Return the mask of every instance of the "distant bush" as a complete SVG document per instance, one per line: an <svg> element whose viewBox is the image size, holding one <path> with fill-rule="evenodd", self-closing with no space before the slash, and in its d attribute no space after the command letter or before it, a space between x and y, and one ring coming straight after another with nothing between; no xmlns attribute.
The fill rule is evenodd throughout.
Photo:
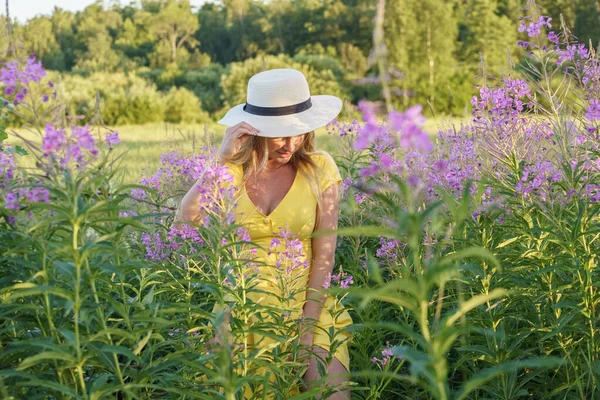
<svg viewBox="0 0 600 400"><path fill-rule="evenodd" d="M165 96L166 112L165 117L165 121L174 123L187 122L206 122L210 121L210 116L202 109L200 100L189 90L185 88L180 88L172 87L170 91Z"/></svg>
<svg viewBox="0 0 600 400"><path fill-rule="evenodd" d="M223 92L220 83L222 75L225 73L225 68L221 65L217 63L211 63L210 65L200 68L188 71L174 79L174 84L179 87L183 87L193 92L200 100L203 109L214 116L217 111L223 108L223 100L222 96Z"/></svg>
<svg viewBox="0 0 600 400"><path fill-rule="evenodd" d="M92 74L86 78L78 76L68 75L63 78L66 99L73 112L79 115L93 115L95 104L94 100L96 91L99 91L101 106L101 115L104 122L111 125L140 124L150 122L159 122L164 120L166 107L161 95L157 90L156 86L139 77L132 73L128 74L120 73L99 73Z"/></svg>
<svg viewBox="0 0 600 400"><path fill-rule="evenodd" d="M174 89L167 93L162 93L157 89L156 85L133 73L95 73L87 77L75 75L67 75L63 77L65 99L72 114L83 115L93 115L95 106L95 93L99 92L101 105L100 112L104 123L113 125L140 124L165 121L178 122L196 122L208 120L208 115L202 111L199 100L190 91Z"/></svg>
<svg viewBox="0 0 600 400"><path fill-rule="evenodd" d="M330 70L334 74L336 78L339 82L343 81L346 73L345 69L337 58L330 56L326 55L310 54L298 54L293 57L294 61L302 64L307 65L313 68L317 71L321 71Z"/></svg>

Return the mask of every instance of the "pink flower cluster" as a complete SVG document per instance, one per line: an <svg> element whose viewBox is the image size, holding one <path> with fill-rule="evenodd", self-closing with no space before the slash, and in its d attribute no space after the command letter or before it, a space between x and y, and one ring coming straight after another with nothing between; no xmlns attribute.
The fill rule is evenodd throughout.
<svg viewBox="0 0 600 400"><path fill-rule="evenodd" d="M502 85L494 89L486 87L481 88L479 96L474 96L471 101L474 108L473 115L476 120L482 120L484 114L488 114L494 117L494 121L505 121L514 117L523 111L525 107L528 103L524 103L522 98L530 98L531 91L525 80L505 78Z"/></svg>
<svg viewBox="0 0 600 400"><path fill-rule="evenodd" d="M360 150L364 149L373 143L381 140L384 135L384 142L388 142L392 139L396 138L400 146L406 149L414 149L429 152L433 148L428 134L423 130L423 126L425 119L422 115L422 106L418 105L411 107L404 112L391 111L389 115L387 124L384 126L378 122L375 110L373 103L361 100L358 105L359 112L361 111L364 124L359 131L357 139L355 143L355 149ZM393 135L391 138L389 134Z"/></svg>
<svg viewBox="0 0 600 400"><path fill-rule="evenodd" d="M589 100L589 105L586 109L585 118L589 121L595 121L600 120L600 101L594 99Z"/></svg>
<svg viewBox="0 0 600 400"><path fill-rule="evenodd" d="M41 149L46 162L46 167L52 167L56 166L62 169L67 169L73 161L77 168L84 168L98 156L99 152L95 140L90 131L89 125L82 126L72 126L70 135L63 129L58 129L50 124L45 124L45 134L42 140L42 145ZM113 132L114 137L118 139L118 132Z"/></svg>
<svg viewBox="0 0 600 400"><path fill-rule="evenodd" d="M141 242L146 248L146 252L145 256L147 260L158 262L166 260L172 257L180 247L186 245L191 253L196 253L205 242L199 234L198 230L188 225L183 225L181 228L171 227L165 238L158 232L151 233L145 232L141 234Z"/></svg>
<svg viewBox="0 0 600 400"><path fill-rule="evenodd" d="M548 198L548 194L551 190L552 183L561 181L562 177L559 170L549 161L545 160L523 168L523 173L515 188L517 192L521 193L524 197L528 197L534 194L539 198L544 201Z"/></svg>
<svg viewBox="0 0 600 400"><path fill-rule="evenodd" d="M347 289L354 283L353 276L345 273L343 271L338 274L333 274L333 276L330 272L327 276L323 285L323 288L328 289L336 285L340 285L338 286L343 289Z"/></svg>
<svg viewBox="0 0 600 400"><path fill-rule="evenodd" d="M285 228L278 233L278 237L273 238L271 241L268 255L274 254L276 257L275 267L280 269L285 268L285 272L288 274L300 267L305 269L309 267L309 262L306 258L302 241L290 231Z"/></svg>
<svg viewBox="0 0 600 400"><path fill-rule="evenodd" d="M383 237L379 239L380 246L376 252L376 256L379 260L379 264L385 263L389 265L396 265L400 264L401 258L402 253L406 245L400 241L396 239L391 239Z"/></svg>
<svg viewBox="0 0 600 400"><path fill-rule="evenodd" d="M12 148L7 146L4 150L0 151L0 188L4 187L13 179L15 166L15 160Z"/></svg>
<svg viewBox="0 0 600 400"><path fill-rule="evenodd" d="M16 93L13 104L16 105L23 101L28 92L28 88L26 87L30 82L34 82L38 83L47 74L40 61L36 61L35 57L29 57L22 70L17 61L8 62L4 67L0 69L0 81L6 86L5 91L5 95L12 95ZM43 100L47 102L47 95ZM52 85L50 81L48 85Z"/></svg>
<svg viewBox="0 0 600 400"><path fill-rule="evenodd" d="M389 341L386 342L386 346L381 352L381 358L373 357L371 359L372 362L381 366L382 367L387 365L391 360L391 359L395 357L392 350L391 351L391 346Z"/></svg>
<svg viewBox="0 0 600 400"><path fill-rule="evenodd" d="M561 65L568 62L578 62L581 60L586 60L590 58L590 54L584 43L576 43L574 44L567 44L564 49L558 49L557 52L558 60L557 58L556 64Z"/></svg>
<svg viewBox="0 0 600 400"><path fill-rule="evenodd" d="M533 21L528 24L524 23L521 23L518 29L519 32L524 32L526 31L529 37L535 37L539 36L541 32L541 28L545 26L547 29L551 29L551 24L552 18L545 16L539 16L538 21Z"/></svg>
<svg viewBox="0 0 600 400"><path fill-rule="evenodd" d="M48 189L37 186L27 188L20 188L15 191L9 192L5 195L5 208L13 210L20 210L21 206L25 206L28 203L38 203L42 202L46 203L50 203L50 193Z"/></svg>

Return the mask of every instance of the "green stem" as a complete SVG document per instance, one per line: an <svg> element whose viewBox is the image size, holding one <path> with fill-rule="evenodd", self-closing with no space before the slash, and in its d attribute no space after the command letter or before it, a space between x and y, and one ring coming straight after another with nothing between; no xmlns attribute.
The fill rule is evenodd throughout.
<svg viewBox="0 0 600 400"><path fill-rule="evenodd" d="M86 386L83 371L82 362L81 342L79 328L79 313L81 305L80 291L81 271L78 249L78 244L79 222L77 219L73 224L72 246L76 272L75 287L74 318L75 347L76 347L77 372L83 395L86 393ZM74 209L77 210L77 204L75 201ZM78 199L76 195L74 199ZM73 214L77 215L77 211Z"/></svg>

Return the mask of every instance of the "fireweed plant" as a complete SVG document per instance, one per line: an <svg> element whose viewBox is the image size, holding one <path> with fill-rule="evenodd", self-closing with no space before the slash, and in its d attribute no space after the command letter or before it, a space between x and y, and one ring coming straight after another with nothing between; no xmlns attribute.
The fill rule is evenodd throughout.
<svg viewBox="0 0 600 400"><path fill-rule="evenodd" d="M339 142L337 158L343 179L336 268L322 288L351 311L354 322L350 344L353 398L557 398L595 399L598 395L600 341L598 334L598 219L600 197L599 174L600 68L596 53L530 5L520 27L526 58L499 79L484 78L472 102L473 114L462 126L440 130L434 139L424 132L421 106L399 111L368 102L359 102L362 121L335 122L326 127ZM163 154L159 168L142 177L139 185L123 185L118 174L118 132L66 118L60 97L36 58L14 55L0 67L3 113L15 113L40 139L0 148L0 392L4 398L238 398L242 397L292 399L326 397L336 389L319 382L308 392L298 394L306 352L295 341L306 326L290 300L301 293L293 278L305 268L302 243L285 229L266 249L258 249L245 230L234 224L232 177L216 162L215 149L208 146L195 154L174 151ZM200 220L193 224L177 223L174 216L181 196L200 178ZM266 253L276 267L268 269L256 260L258 250ZM35 157L37 167L26 170L18 164L23 157ZM332 352L342 343L344 335L331 330ZM278 304L265 304L260 295L278 296Z"/></svg>
<svg viewBox="0 0 600 400"><path fill-rule="evenodd" d="M376 398L392 393L401 398L514 398L522 396L537 398L596 398L598 391L598 272L597 268L598 204L598 59L594 51L572 37L565 27L552 31L553 20L538 14L534 4L529 5L530 14L518 29L528 38L519 44L528 50L523 63L497 80L485 79L473 101L473 116L460 127L440 131L434 143L420 128L423 121L418 107L377 118L378 106L359 102L364 124L337 125L341 143L354 136L354 150L341 154L341 169L349 172L344 182L346 201L340 225L342 237L338 260L359 284L348 292L357 302L353 358L360 360L354 376L371 390L363 397ZM367 356L372 357L373 368L367 373Z"/></svg>

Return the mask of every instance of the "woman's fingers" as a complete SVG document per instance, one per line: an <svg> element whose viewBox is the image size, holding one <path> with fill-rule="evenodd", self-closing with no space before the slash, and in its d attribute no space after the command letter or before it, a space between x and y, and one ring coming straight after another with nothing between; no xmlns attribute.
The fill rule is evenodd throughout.
<svg viewBox="0 0 600 400"><path fill-rule="evenodd" d="M238 128L236 131L236 135L238 138L243 136L246 135L256 136L257 133L253 130L246 128Z"/></svg>
<svg viewBox="0 0 600 400"><path fill-rule="evenodd" d="M253 132L257 133L260 131L248 123L244 121L243 121L239 123L239 128L247 129Z"/></svg>

